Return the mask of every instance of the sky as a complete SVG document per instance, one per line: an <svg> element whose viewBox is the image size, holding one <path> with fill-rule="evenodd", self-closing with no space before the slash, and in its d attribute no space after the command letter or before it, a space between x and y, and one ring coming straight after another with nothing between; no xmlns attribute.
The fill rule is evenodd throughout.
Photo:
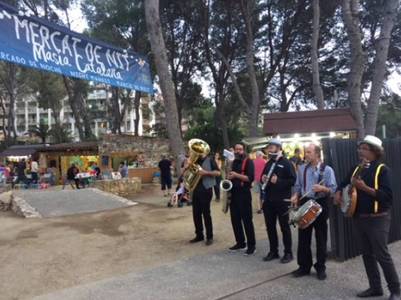
<svg viewBox="0 0 401 300"><path fill-rule="evenodd" d="M87 22L85 18L82 13L80 6L81 5L80 1L74 1L74 3L69 10L70 24L71 22L71 29L74 31L81 33L88 27ZM61 16L64 18L64 15Z"/></svg>

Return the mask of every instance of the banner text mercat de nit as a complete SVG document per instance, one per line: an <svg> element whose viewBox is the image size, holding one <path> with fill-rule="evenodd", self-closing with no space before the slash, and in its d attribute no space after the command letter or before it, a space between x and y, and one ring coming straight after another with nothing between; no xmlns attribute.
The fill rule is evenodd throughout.
<svg viewBox="0 0 401 300"><path fill-rule="evenodd" d="M33 16L26 16L20 13L14 8L0 2L0 59L14 63L86 80L99 82L115 86L153 94L153 87L148 60L132 51L117 48L98 41L94 41L81 34L73 32L68 29Z"/></svg>

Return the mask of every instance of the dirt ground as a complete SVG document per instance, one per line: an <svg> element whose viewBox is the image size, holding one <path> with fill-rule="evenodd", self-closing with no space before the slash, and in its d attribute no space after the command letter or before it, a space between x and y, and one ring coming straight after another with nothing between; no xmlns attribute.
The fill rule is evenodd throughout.
<svg viewBox="0 0 401 300"><path fill-rule="evenodd" d="M0 214L1 231L0 236L0 299L26 299L56 290L131 272L140 271L158 266L184 258L222 250L232 245L234 240L229 216L222 213L221 204L213 201L212 212L214 227L215 243L208 247L201 243L193 245L187 243L194 235L191 207L177 208L167 208L165 200L156 186L148 186L139 194L130 198L140 203L136 206L105 212L46 219L24 219L16 217L10 212ZM266 239L263 216L255 214L254 220L257 239Z"/></svg>

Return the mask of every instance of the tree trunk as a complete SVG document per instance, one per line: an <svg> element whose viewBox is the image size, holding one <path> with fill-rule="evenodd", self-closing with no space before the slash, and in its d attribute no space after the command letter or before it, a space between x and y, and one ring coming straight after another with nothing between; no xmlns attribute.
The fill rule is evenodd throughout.
<svg viewBox="0 0 401 300"><path fill-rule="evenodd" d="M228 133L227 122L226 117L224 111L224 103L220 100L223 98L221 92L216 92L215 101L216 105L216 109L215 114L216 118L215 119L216 123L216 127L221 129L222 133L223 143L224 146L227 150L230 146L230 142Z"/></svg>
<svg viewBox="0 0 401 300"><path fill-rule="evenodd" d="M75 97L73 89L72 83L68 77L64 76L63 75L63 79L66 90L67 91L68 99L72 112L75 122L76 128L77 128L80 140L85 140L85 133L83 129L79 108L75 100Z"/></svg>
<svg viewBox="0 0 401 300"><path fill-rule="evenodd" d="M144 2L145 8L145 13L148 32L151 46L160 82L160 85L165 103L167 127L171 148L177 159L180 154L184 154L184 147L178 121L178 117L175 93L170 71L168 67L168 62L167 53L163 37L159 11L159 0L147 0ZM177 174L179 174L180 167L177 163L176 166Z"/></svg>
<svg viewBox="0 0 401 300"><path fill-rule="evenodd" d="M66 88L69 101L79 134L80 140L87 140L92 138L93 136L90 124L91 124L91 121L82 91L81 82L79 79L73 79L63 76L64 84Z"/></svg>
<svg viewBox="0 0 401 300"><path fill-rule="evenodd" d="M2 112L1 117L2 115L2 125L3 123L2 130L5 142L6 141L8 140L8 133L6 127L7 120L6 122L7 116L7 111L5 105L5 98L0 93L0 105Z"/></svg>
<svg viewBox="0 0 401 300"><path fill-rule="evenodd" d="M139 131L140 113L140 108L141 92L137 91L135 91L134 106L135 117L134 126L134 134L135 136L139 136Z"/></svg>
<svg viewBox="0 0 401 300"><path fill-rule="evenodd" d="M380 98L386 71L386 64L391 37L391 33L395 23L397 15L399 3L399 0L387 0L383 13L383 17L380 34L375 46L376 50L376 53L373 65L374 65L373 73L372 84L367 110L365 125L365 133L368 134L375 135L376 131L376 127Z"/></svg>
<svg viewBox="0 0 401 300"><path fill-rule="evenodd" d="M251 136L257 136L258 132L258 125L260 105L260 97L259 90L255 68L254 63L254 40L252 24L252 14L255 3L254 1L246 0L248 1L240 0L241 10L243 15L246 29L246 57L247 71L249 78L251 89L252 100L251 101L251 106L249 107L248 124L248 134Z"/></svg>
<svg viewBox="0 0 401 300"><path fill-rule="evenodd" d="M352 113L357 123L358 129L358 137L363 138L365 134L364 130L363 113L361 103L361 83L365 65L366 57L365 59L365 54L362 48L362 36L360 30L360 22L358 14L359 0L343 0L342 3L343 18L347 34L350 41L351 59L350 73L348 77L348 95Z"/></svg>
<svg viewBox="0 0 401 300"><path fill-rule="evenodd" d="M119 88L117 87L111 87L111 92L112 94L110 99L111 103L110 109L111 115L110 114L111 126L111 132L114 134L121 134L120 112L119 97Z"/></svg>
<svg viewBox="0 0 401 300"><path fill-rule="evenodd" d="M4 65L6 70L5 75L7 77L1 78L1 80L6 90L8 101L9 99L9 107L6 118L7 118L7 135L5 136L6 140L6 144L9 145L15 143L17 136L17 132L15 126L15 117L16 109L13 108L16 106L17 90L17 66L11 63L5 62Z"/></svg>
<svg viewBox="0 0 401 300"><path fill-rule="evenodd" d="M319 0L313 0L313 13L312 32L311 63L313 82L313 90L318 109L319 110L324 110L324 97L322 88L320 82L319 66L318 57L318 47L320 20L320 9Z"/></svg>

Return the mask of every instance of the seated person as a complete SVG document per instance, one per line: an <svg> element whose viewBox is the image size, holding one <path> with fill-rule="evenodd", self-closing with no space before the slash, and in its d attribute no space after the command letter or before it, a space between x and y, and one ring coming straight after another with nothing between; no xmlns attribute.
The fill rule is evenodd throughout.
<svg viewBox="0 0 401 300"><path fill-rule="evenodd" d="M186 202L188 206L189 205L191 204L188 190L185 187L182 176L178 179L178 182L176 190L176 191L172 196L168 203L167 207L172 207L175 205L179 206L177 207L182 207L184 202Z"/></svg>

